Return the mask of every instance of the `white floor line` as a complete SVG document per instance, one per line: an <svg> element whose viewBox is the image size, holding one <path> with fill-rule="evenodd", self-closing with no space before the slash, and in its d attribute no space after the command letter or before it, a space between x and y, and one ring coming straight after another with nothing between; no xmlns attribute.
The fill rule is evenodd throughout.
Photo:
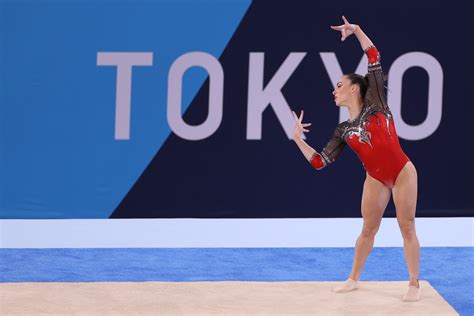
<svg viewBox="0 0 474 316"><path fill-rule="evenodd" d="M353 247L362 227L362 218L324 219L289 219L69 219L47 220L20 220L6 219L0 220L0 248L83 248L192 247ZM474 218L416 218L417 233L421 247L474 247ZM375 247L403 247L403 242L396 218L384 218L375 241Z"/></svg>

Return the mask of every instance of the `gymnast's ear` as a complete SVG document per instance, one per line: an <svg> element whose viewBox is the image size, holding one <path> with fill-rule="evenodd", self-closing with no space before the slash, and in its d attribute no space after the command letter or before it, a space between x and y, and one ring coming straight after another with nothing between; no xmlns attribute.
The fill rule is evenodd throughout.
<svg viewBox="0 0 474 316"><path fill-rule="evenodd" d="M351 84L351 93L357 93L355 92L359 93L360 91L360 87L359 85L354 83L355 84Z"/></svg>

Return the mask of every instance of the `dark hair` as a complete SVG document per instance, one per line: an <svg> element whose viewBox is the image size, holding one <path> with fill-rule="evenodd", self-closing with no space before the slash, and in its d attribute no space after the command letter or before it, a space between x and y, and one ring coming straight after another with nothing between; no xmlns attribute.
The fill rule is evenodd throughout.
<svg viewBox="0 0 474 316"><path fill-rule="evenodd" d="M352 84L356 84L359 85L360 89L360 94L363 100L365 98L368 87L368 81L367 74L365 77L355 73L349 73L351 74L346 74L346 76L350 81Z"/></svg>

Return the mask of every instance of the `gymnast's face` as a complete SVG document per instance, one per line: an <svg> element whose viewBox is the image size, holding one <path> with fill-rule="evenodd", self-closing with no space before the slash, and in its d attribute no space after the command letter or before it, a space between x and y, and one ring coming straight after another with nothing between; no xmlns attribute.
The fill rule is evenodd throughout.
<svg viewBox="0 0 474 316"><path fill-rule="evenodd" d="M346 76L342 76L338 82L337 81L336 86L332 93L334 97L334 99L336 106L345 106L349 103L347 102L352 95L354 88L354 86Z"/></svg>

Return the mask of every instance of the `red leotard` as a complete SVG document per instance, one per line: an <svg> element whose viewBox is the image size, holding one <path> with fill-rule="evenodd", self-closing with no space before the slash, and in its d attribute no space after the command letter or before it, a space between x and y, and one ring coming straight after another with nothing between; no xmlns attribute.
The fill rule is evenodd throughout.
<svg viewBox="0 0 474 316"><path fill-rule="evenodd" d="M409 159L401 148L395 128L392 115L385 100L383 86L384 82L379 53L373 45L365 51L369 61L367 78L369 85L361 112L353 121L346 121L339 124L336 129L332 138L321 153L315 153L310 161L311 165L318 170L335 161L346 144L357 154L368 174L392 189L398 175Z"/></svg>

